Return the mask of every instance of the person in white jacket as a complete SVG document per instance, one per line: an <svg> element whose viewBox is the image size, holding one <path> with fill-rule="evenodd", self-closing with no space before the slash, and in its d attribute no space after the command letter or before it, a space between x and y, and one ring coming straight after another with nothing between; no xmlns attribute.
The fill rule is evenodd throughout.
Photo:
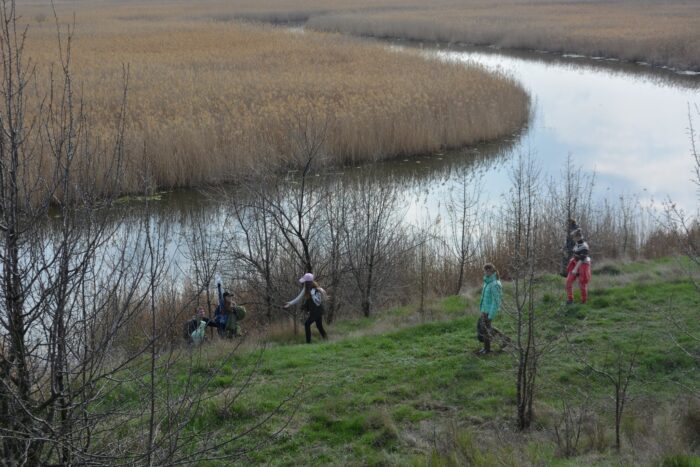
<svg viewBox="0 0 700 467"><path fill-rule="evenodd" d="M302 309L309 313L305 324L306 342L311 343L311 324L315 322L318 329L323 339L327 339L327 335L323 327L322 321L323 309L323 303L325 299L325 291L315 282L313 273L305 273L299 280L303 287L297 297L284 305L284 308L301 303Z"/></svg>

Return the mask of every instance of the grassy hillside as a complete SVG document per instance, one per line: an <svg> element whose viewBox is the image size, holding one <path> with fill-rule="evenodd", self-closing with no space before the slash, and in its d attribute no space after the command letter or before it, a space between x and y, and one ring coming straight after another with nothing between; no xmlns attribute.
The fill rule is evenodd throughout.
<svg viewBox="0 0 700 467"><path fill-rule="evenodd" d="M508 350L485 357L474 356L478 286L466 297L449 297L435 302L431 310L421 317L410 308L389 310L377 318L343 322L330 327L331 341L304 345L301 336L279 335L268 342L264 351L250 349L238 352L209 386L210 396L190 429L219 427L222 438L246 429L299 389L291 404L241 442L227 448L252 447L245 462L297 465L320 464L408 464L423 465L575 463L652 463L677 455L697 454L700 433L699 362L690 355L700 352L700 321L700 294L672 260L607 267L595 273L588 306L563 307L563 279L552 275L540 278L541 342L556 343L542 365L536 405L537 427L522 435L513 429L515 412L514 357ZM619 454L613 450L613 421L610 403L613 387L586 367L585 361L600 369L614 369L620 351L626 359L638 350L638 368L630 387L630 401L623 422L623 448ZM583 420L577 457L563 460L554 435L564 401L574 406L584 402L589 412ZM205 378L220 362L226 343L213 343L195 352L195 380ZM503 314L495 321L499 328L512 336L513 319L507 297ZM271 444L256 446L281 429ZM232 397L243 387L242 395L230 406ZM505 284L506 298L512 290ZM677 457L692 463L692 457ZM254 371L249 385L246 377ZM180 382L191 380L184 374Z"/></svg>

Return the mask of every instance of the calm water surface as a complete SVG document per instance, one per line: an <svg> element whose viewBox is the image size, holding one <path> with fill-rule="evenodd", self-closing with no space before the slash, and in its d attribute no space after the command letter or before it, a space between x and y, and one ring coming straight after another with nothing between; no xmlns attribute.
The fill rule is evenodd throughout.
<svg viewBox="0 0 700 467"><path fill-rule="evenodd" d="M498 162L488 166L483 177L485 191L493 200L508 189L508 160L516 153L531 154L539 163L544 178L559 178L567 157L571 155L573 163L587 172L596 174L596 197L638 196L642 202L672 200L690 210L697 211L697 191L691 180L693 165L689 135L689 111L695 114L695 125L700 127L700 116L696 109L700 104L700 75L687 75L631 64L581 58L575 59L536 53L509 53L482 48L424 50L427 56L436 56L445 61L479 64L489 69L502 71L519 81L532 97L533 116L526 131Z"/></svg>

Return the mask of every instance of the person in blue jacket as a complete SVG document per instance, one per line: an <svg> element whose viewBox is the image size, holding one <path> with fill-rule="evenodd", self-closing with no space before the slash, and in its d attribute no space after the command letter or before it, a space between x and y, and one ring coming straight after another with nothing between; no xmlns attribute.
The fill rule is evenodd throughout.
<svg viewBox="0 0 700 467"><path fill-rule="evenodd" d="M221 283L217 281L217 289L219 302L215 310L215 314L214 321L216 325L219 336L230 338L239 334L239 329L236 320L237 320L234 308L235 304L233 300L233 296L228 292L223 292L222 289Z"/></svg>

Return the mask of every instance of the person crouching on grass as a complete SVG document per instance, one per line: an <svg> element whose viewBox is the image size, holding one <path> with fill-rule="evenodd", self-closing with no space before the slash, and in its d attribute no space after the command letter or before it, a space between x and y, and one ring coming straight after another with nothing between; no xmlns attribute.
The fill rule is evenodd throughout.
<svg viewBox="0 0 700 467"><path fill-rule="evenodd" d="M206 327L213 327L217 328L218 326L214 321L206 317L204 306L198 306L195 311L194 317L185 323L184 333L184 337L189 344L194 344L196 345L202 343L205 339L206 335L205 334Z"/></svg>
<svg viewBox="0 0 700 467"><path fill-rule="evenodd" d="M591 278L591 260L589 256L589 247L582 234L581 229L577 229L571 234L576 243L573 249L573 256L569 262L567 269L567 275L565 287L567 298L567 305L573 305L573 283L578 279L581 296L581 303L585 304L587 300L588 284Z"/></svg>
<svg viewBox="0 0 700 467"><path fill-rule="evenodd" d="M305 273L299 280L303 287L297 297L283 306L285 309L292 305L302 302L302 309L308 313L308 317L305 323L306 342L311 343L311 324L315 322L318 329L323 339L327 339L327 335L323 327L322 320L323 310L323 303L326 293L314 280L314 275L311 273Z"/></svg>
<svg viewBox="0 0 700 467"><path fill-rule="evenodd" d="M496 336L500 337L503 348L511 341L508 337L492 326L492 322L498 313L500 308L502 297L502 285L499 279L498 273L494 265L490 263L484 264L484 273L482 293L479 307L481 314L477 324L478 336L478 340L482 341L484 345L483 349L477 351L477 355L485 355L491 353L491 340Z"/></svg>

